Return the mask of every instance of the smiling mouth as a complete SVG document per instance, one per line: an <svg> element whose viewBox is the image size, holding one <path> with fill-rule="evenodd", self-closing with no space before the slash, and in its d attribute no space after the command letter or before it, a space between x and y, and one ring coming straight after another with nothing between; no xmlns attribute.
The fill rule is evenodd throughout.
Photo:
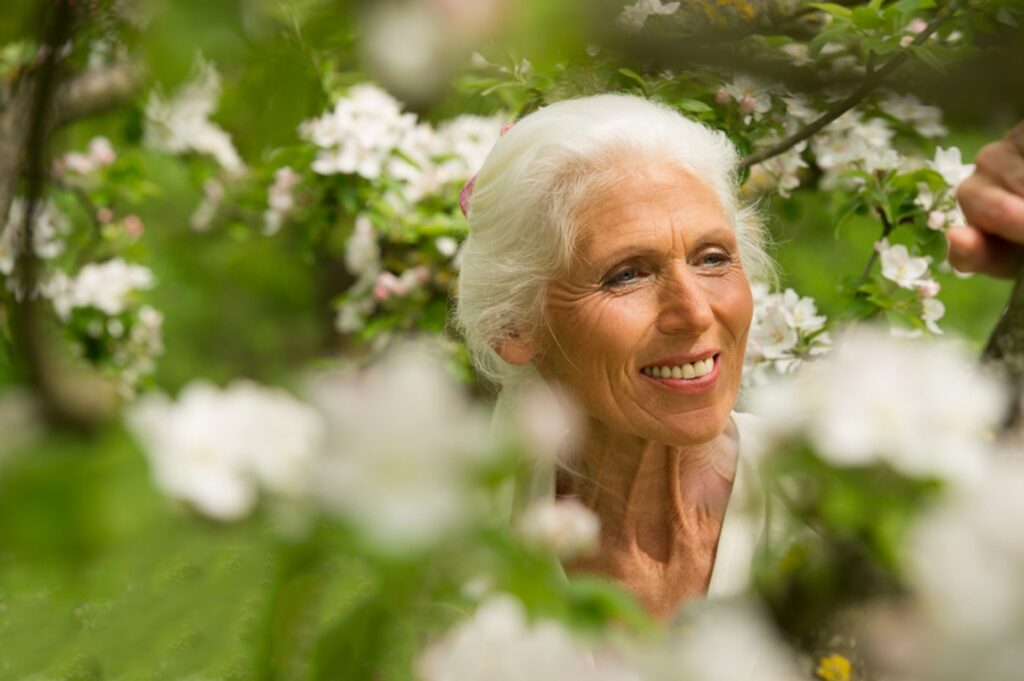
<svg viewBox="0 0 1024 681"><path fill-rule="evenodd" d="M644 375L653 378L683 380L694 380L702 378L713 371L719 354L715 354L702 360L686 363L644 367L641 371Z"/></svg>

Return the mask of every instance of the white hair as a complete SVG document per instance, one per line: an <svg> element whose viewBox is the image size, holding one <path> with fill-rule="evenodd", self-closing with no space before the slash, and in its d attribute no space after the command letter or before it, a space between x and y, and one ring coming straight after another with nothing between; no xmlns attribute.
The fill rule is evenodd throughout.
<svg viewBox="0 0 1024 681"><path fill-rule="evenodd" d="M770 275L773 266L766 252L763 226L755 209L739 205L736 172L738 153L725 134L688 118L666 106L632 95L606 94L556 102L521 119L497 142L476 178L469 211L469 235L462 250L455 318L478 372L504 388L536 375L532 367L516 367L502 360L493 348L514 333L534 333L543 321L546 284L565 270L572 258L579 218L599 189L620 178L624 163L663 160L681 168L711 185L735 231L744 268L751 280Z"/></svg>

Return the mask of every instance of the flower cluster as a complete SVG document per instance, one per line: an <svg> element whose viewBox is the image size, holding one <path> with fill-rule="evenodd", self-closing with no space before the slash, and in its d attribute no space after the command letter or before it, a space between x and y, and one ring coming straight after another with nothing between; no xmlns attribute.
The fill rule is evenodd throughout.
<svg viewBox="0 0 1024 681"><path fill-rule="evenodd" d="M752 397L752 409L763 416L778 439L805 436L822 459L842 467L885 464L913 478L932 477L962 483L974 479L983 470L987 436L1003 418L1004 396L1000 386L977 370L972 359L957 347L947 344L920 345L894 338L875 329L855 329L846 333L828 358L805 367L802 372L759 388Z"/></svg>
<svg viewBox="0 0 1024 681"><path fill-rule="evenodd" d="M880 256L882 277L894 283L901 288L917 292L920 309L920 317L930 332L942 335L942 331L936 323L946 314L944 304L936 297L940 290L940 285L929 276L930 258L911 256L907 246L900 244L890 245L887 239L881 239L875 247ZM909 332L915 336L921 331ZM907 332L897 331L906 335Z"/></svg>
<svg viewBox="0 0 1024 681"><path fill-rule="evenodd" d="M278 232L284 220L293 209L295 205L293 190L302 177L290 167L286 166L275 171L274 181L268 189L268 206L263 215L264 234L269 236Z"/></svg>
<svg viewBox="0 0 1024 681"><path fill-rule="evenodd" d="M325 416L327 439L323 457L319 462L314 493L328 509L350 522L374 548L387 553L415 551L472 522L476 501L473 482L476 471L487 463L493 450L488 435L488 418L482 408L472 403L455 381L439 365L438 358L422 349L408 349L356 376L345 373L324 375L314 380L310 390L311 400Z"/></svg>
<svg viewBox="0 0 1024 681"><path fill-rule="evenodd" d="M473 483L474 472L489 460L488 418L436 364L436 358L409 350L361 373L343 372L321 374L310 381L307 401L301 401L284 392L241 380L222 390L201 381L187 386L175 402L158 395L145 396L133 407L128 421L149 455L156 484L170 496L187 501L206 516L225 521L240 519L253 511L260 489L277 498L313 502L352 526L375 550L395 554L422 549L472 520L477 499Z"/></svg>
<svg viewBox="0 0 1024 681"><path fill-rule="evenodd" d="M100 135L90 140L86 152L69 152L54 162L54 168L57 173L67 172L82 175L90 174L101 168L111 165L118 157L109 139Z"/></svg>
<svg viewBox="0 0 1024 681"><path fill-rule="evenodd" d="M831 188L850 183L842 178L849 170L860 170L870 174L882 171L899 169L907 162L893 147L894 131L887 121L879 117L866 118L860 111L853 109L842 115L811 139L811 145L818 167L825 173L820 184L825 188Z"/></svg>
<svg viewBox="0 0 1024 681"><path fill-rule="evenodd" d="M44 292L52 301L55 311L62 320L67 321L75 308L93 308L108 316L114 317L122 314L128 307L134 292L152 287L155 283L152 272L144 266L128 263L122 259L116 258L102 263L95 263L84 266L75 277L69 277L62 271L57 271L45 285Z"/></svg>
<svg viewBox="0 0 1024 681"><path fill-rule="evenodd" d="M796 370L806 358L822 355L829 349L831 339L825 328L827 318L819 314L814 300L809 297L801 297L791 288L779 293L772 293L767 286L756 282L752 287L755 306L749 334L745 361L744 380L747 385L762 385L772 373L785 374Z"/></svg>
<svg viewBox="0 0 1024 681"><path fill-rule="evenodd" d="M975 164L962 164L960 150L955 147L947 148L937 147L933 160L925 165L940 174L946 186L936 193L925 183L918 183L918 195L915 199L915 204L927 214L927 225L930 229L941 230L966 223L963 214L956 202L955 193L959 184L973 173Z"/></svg>
<svg viewBox="0 0 1024 681"><path fill-rule="evenodd" d="M485 678L496 681L640 681L637 673L617 659L603 658L557 621L549 620L528 621L526 612L519 600L507 595L494 595L481 605L472 619L457 626L423 652L417 664L418 677L426 681L472 681Z"/></svg>
<svg viewBox="0 0 1024 681"><path fill-rule="evenodd" d="M33 253L40 259L51 260L60 255L65 250L64 237L69 231L70 223L51 201L36 203L33 213L32 238ZM26 212L28 207L25 199L17 197L12 202L5 226L0 233L0 274L7 279L6 286L21 298L24 294L12 276L22 240L23 229L27 218Z"/></svg>
<svg viewBox="0 0 1024 681"><path fill-rule="evenodd" d="M220 75L213 65L200 59L191 80L182 86L172 97L166 98L159 92L152 93L145 108L145 120L144 139L146 145L158 151L173 154L197 153L213 157L228 173L238 174L245 170L245 166L228 133L209 119L216 109L221 91Z"/></svg>
<svg viewBox="0 0 1024 681"><path fill-rule="evenodd" d="M443 213L455 208L453 188L464 183L480 167L501 133L503 118L462 115L435 125L417 119L416 114L404 112L400 102L373 84L365 83L350 87L329 112L300 124L298 136L318 149L311 167L314 183L317 176L345 175L355 180L365 204L353 221L353 230L346 243L344 262L356 280L336 302L338 330L345 334L364 330L369 317L383 310L406 319L425 302L433 302L432 296L415 295L439 275L439 290L452 280L458 243L450 234L437 236L438 226L463 222ZM295 199L290 194L295 179L289 173L287 182L278 177L269 194L267 204L280 206L264 213L268 232L275 231L294 209ZM381 252L384 243L408 245L415 240L425 211L433 211L435 225L424 226L436 248L422 242L419 252L393 252L386 269L382 269Z"/></svg>
<svg viewBox="0 0 1024 681"><path fill-rule="evenodd" d="M401 210L456 182L464 182L480 165L500 135L502 119L465 115L445 122L436 128L425 122L418 122L414 113L402 112L401 103L373 84L365 83L353 87L336 102L334 109L317 118L306 121L299 128L299 137L314 144L319 150L312 166L313 171L322 175L344 174L355 175L374 181L385 175L401 183L401 195L392 197L392 203Z"/></svg>
<svg viewBox="0 0 1024 681"><path fill-rule="evenodd" d="M252 511L261 488L275 494L297 496L308 492L312 463L324 429L320 416L316 411L284 392L241 380L222 390L204 382L192 383L183 390L176 402L157 394L147 395L135 404L128 417L129 425L140 441L149 460L156 485L171 497L187 501L203 514L221 521L237 520Z"/></svg>

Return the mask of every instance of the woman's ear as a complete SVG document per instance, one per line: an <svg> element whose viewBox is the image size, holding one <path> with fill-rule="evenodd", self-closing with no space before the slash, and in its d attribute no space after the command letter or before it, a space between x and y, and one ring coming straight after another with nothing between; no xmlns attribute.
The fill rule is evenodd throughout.
<svg viewBox="0 0 1024 681"><path fill-rule="evenodd" d="M502 340L494 343L493 347L496 353L506 362L515 366L521 366L531 363L539 354L539 349L535 342L528 336L517 331L516 330Z"/></svg>

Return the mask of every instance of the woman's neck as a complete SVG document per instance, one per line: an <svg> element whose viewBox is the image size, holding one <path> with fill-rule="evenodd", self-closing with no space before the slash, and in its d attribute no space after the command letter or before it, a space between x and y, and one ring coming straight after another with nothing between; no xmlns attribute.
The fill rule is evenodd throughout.
<svg viewBox="0 0 1024 681"><path fill-rule="evenodd" d="M597 513L602 525L599 554L567 566L570 571L598 572L621 581L641 598L656 615L671 613L681 600L705 593L721 526L730 496L737 463L737 435L731 423L727 431L713 441L690 447L669 446L611 432L599 424L592 424L572 465L576 474L559 478L559 492L574 495Z"/></svg>

